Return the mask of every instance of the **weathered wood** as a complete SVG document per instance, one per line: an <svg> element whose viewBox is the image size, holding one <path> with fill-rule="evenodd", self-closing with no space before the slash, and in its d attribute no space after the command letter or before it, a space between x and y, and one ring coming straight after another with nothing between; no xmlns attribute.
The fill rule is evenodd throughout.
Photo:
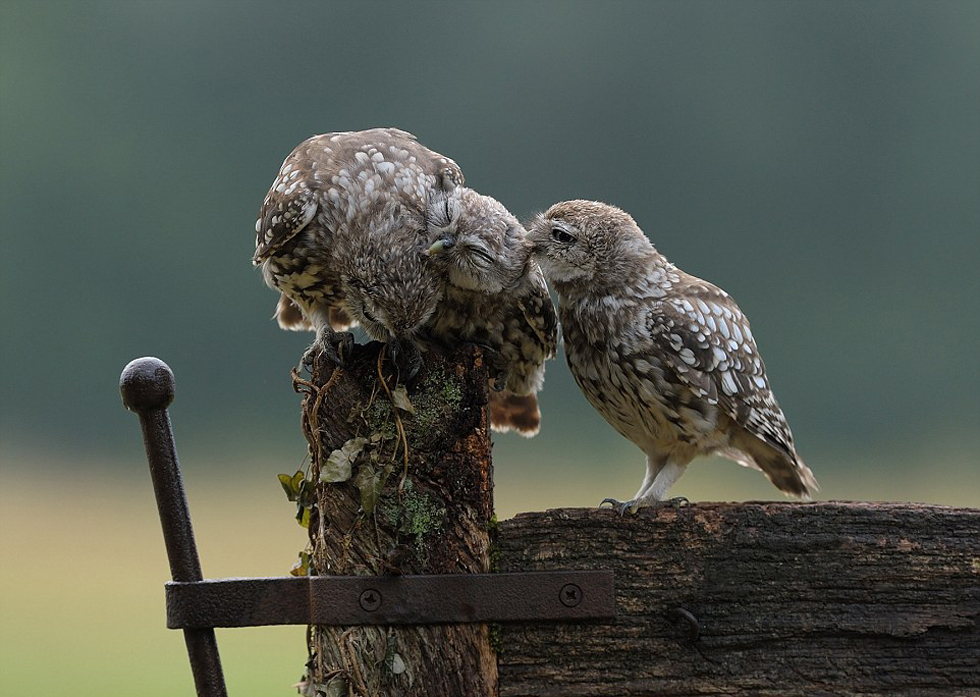
<svg viewBox="0 0 980 697"><path fill-rule="evenodd" d="M394 409L388 393L397 391L390 361L379 362L380 343L357 346L338 371L322 360L313 367L311 382L298 386L305 391L303 424L310 446L313 482L326 465L330 453L359 436L369 439L354 464L351 479L340 483L318 483L310 522L311 574L372 575L392 573L484 573L490 571L490 530L492 515L492 478L487 401L487 374L479 350L465 347L449 358L429 354L407 393L415 413ZM488 627L484 623L397 627L316 627L310 631L310 681L330 695L384 696L407 695L493 695L497 688L496 658L490 647ZM384 482L371 515L362 513L365 485L373 471ZM387 389L377 378L382 365Z"/></svg>
<svg viewBox="0 0 980 697"><path fill-rule="evenodd" d="M642 510L638 516L621 518L610 510L572 509L522 514L500 524L500 571L555 569L614 569L619 617L611 624L508 625L504 627L499 665L502 696L656 695L660 696L717 695L811 696L818 695L980 695L980 510L924 505L843 503L750 503L742 504L698 504L676 509Z"/></svg>

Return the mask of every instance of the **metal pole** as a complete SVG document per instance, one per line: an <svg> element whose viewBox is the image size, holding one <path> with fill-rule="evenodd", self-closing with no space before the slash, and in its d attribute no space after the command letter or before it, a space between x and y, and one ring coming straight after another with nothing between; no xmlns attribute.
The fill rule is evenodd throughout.
<svg viewBox="0 0 980 697"><path fill-rule="evenodd" d="M139 415L152 480L173 580L181 582L201 581L203 577L192 528L167 408L174 398L174 376L169 367L160 359L147 357L131 361L124 369L120 378L120 388L124 405ZM214 629L183 629L198 697L227 697Z"/></svg>

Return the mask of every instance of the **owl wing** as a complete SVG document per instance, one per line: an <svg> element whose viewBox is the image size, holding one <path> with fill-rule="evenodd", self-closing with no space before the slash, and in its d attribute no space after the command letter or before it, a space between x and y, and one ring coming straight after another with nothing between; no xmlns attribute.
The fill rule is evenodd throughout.
<svg viewBox="0 0 980 697"><path fill-rule="evenodd" d="M324 213L331 224L373 212L384 195L400 199L402 203L420 212L424 210L430 187L449 190L464 183L463 173L453 160L425 147L411 133L393 128L376 128L362 131L336 132L313 136L297 146L285 160L263 203L256 225L256 248L253 263L261 263L306 227L325 205Z"/></svg>
<svg viewBox="0 0 980 697"><path fill-rule="evenodd" d="M747 319L727 293L707 282L690 277L682 280L679 295L656 301L648 312L646 326L660 356L677 378L697 396L718 407L736 423L792 460L796 459L792 435L784 416L770 389L763 362L755 343Z"/></svg>
<svg viewBox="0 0 980 697"><path fill-rule="evenodd" d="M542 272L537 264L532 260L526 284L528 291L518 299L518 304L527 325L540 344L545 360L555 357L559 336L559 326L557 313Z"/></svg>
<svg viewBox="0 0 980 697"><path fill-rule="evenodd" d="M315 216L319 208L315 184L311 176L312 172L308 150L311 141L305 141L285 159L278 174L264 200L256 224L256 247L252 264L261 263L306 227Z"/></svg>

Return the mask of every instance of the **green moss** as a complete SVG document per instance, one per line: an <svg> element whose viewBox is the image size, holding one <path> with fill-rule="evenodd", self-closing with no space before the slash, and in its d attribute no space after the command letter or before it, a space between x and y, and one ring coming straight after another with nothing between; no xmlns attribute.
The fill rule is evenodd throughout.
<svg viewBox="0 0 980 697"><path fill-rule="evenodd" d="M434 429L441 430L441 426L457 411L462 400L463 392L458 378L440 369L433 369L427 374L422 383L421 388L412 398L416 413L407 426L410 432L424 434Z"/></svg>
<svg viewBox="0 0 980 697"><path fill-rule="evenodd" d="M389 440L395 438L397 434L392 413L392 406L383 398L381 399L375 399L365 416L370 434L380 433L383 440Z"/></svg>
<svg viewBox="0 0 980 697"><path fill-rule="evenodd" d="M415 490L411 479L407 477L402 493L401 506L397 502L397 498L393 495L381 508L383 514L399 533L411 538L417 555L421 560L425 556L426 544L428 537L441 529L445 521L446 509L440 506L427 494Z"/></svg>
<svg viewBox="0 0 980 697"><path fill-rule="evenodd" d="M491 623L488 628L488 637L491 650L498 655L503 654L503 638L502 625L495 623Z"/></svg>

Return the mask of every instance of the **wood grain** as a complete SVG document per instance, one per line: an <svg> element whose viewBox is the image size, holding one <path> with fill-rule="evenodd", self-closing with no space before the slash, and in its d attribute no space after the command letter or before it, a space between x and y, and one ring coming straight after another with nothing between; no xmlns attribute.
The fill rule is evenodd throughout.
<svg viewBox="0 0 980 697"><path fill-rule="evenodd" d="M661 696L752 695L774 696L855 695L980 695L980 511L925 504L812 503L711 503L643 511L625 519L608 510L568 509L521 514L500 524L501 570L614 569L619 617L611 624L509 625L504 628L499 665L502 696L656 695Z"/></svg>

